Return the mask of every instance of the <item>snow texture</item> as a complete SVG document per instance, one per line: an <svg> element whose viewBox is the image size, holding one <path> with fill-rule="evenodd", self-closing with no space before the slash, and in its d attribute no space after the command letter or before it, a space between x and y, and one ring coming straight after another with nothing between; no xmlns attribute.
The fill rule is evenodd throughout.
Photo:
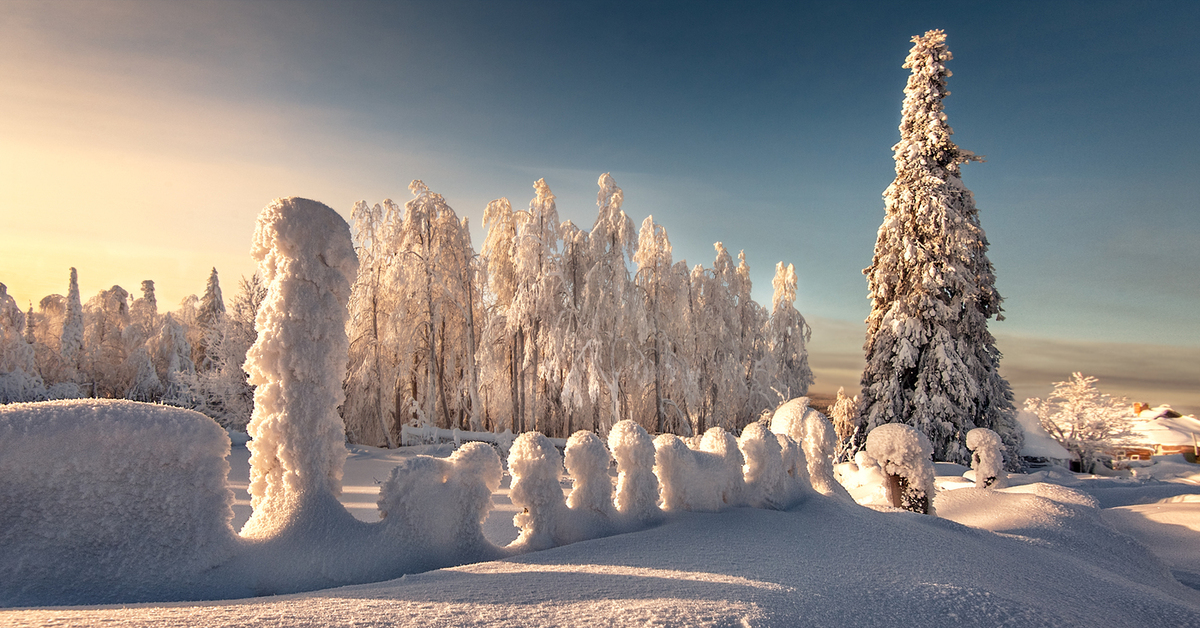
<svg viewBox="0 0 1200 628"><path fill-rule="evenodd" d="M198 586L196 575L227 560L235 550L236 538L231 527L233 495L227 487L229 440L225 431L210 419L194 411L121 400L76 400L0 406L0 563L0 605L99 603L132 599L160 599L187 596Z"/></svg>
<svg viewBox="0 0 1200 628"><path fill-rule="evenodd" d="M754 507L763 508L785 509L790 506L793 493L792 476L785 471L781 445L775 434L771 432L760 422L754 422L745 427L739 440L739 448L745 460L744 471L745 495L747 504Z"/></svg>
<svg viewBox="0 0 1200 628"><path fill-rule="evenodd" d="M312 500L324 501L338 494L346 452L344 426L337 410L344 399L342 384L347 362L346 306L358 265L347 224L335 211L320 203L300 198L275 200L260 213L251 250L268 291L256 317L257 340L248 353L245 368L255 389L255 407L249 426L252 473L250 487L254 513L242 531L243 537L264 538L297 521Z"/></svg>
<svg viewBox="0 0 1200 628"><path fill-rule="evenodd" d="M655 461L655 446L650 436L641 426L630 420L622 420L613 425L608 437L609 448L617 464L618 474L614 504L618 512L637 521L648 522L656 519L662 514L658 506L659 492L658 480L654 473Z"/></svg>
<svg viewBox="0 0 1200 628"><path fill-rule="evenodd" d="M896 476L903 480L899 488L901 495L889 495L891 502L904 508L933 514L932 507L926 509L922 504L931 505L935 495L935 474L932 459L932 448L926 436L912 426L895 423L877 426L868 435L866 443L866 453L881 469L886 476Z"/></svg>
<svg viewBox="0 0 1200 628"><path fill-rule="evenodd" d="M725 500L733 492L729 489L728 468L724 457L714 453L690 449L680 438L672 434L662 434L655 439L656 457L654 471L659 481L663 509L669 511L717 512L729 505Z"/></svg>
<svg viewBox="0 0 1200 628"><path fill-rule="evenodd" d="M700 439L698 451L715 456L718 461L714 469L714 475L708 480L711 484L712 488L720 498L720 503L726 506L740 505L743 503L745 487L743 469L745 462L736 438L720 427L712 427L707 430Z"/></svg>
<svg viewBox="0 0 1200 628"><path fill-rule="evenodd" d="M1007 475L1004 471L1002 444L1000 437L994 432L986 428L976 428L967 433L966 440L966 447L972 451L971 467L976 475L976 488L1003 488L1006 484Z"/></svg>

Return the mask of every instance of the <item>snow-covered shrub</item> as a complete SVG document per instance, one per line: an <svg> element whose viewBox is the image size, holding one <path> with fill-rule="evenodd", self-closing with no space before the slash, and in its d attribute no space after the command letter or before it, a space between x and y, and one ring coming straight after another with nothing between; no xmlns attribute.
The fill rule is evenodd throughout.
<svg viewBox="0 0 1200 628"><path fill-rule="evenodd" d="M800 445L788 435L782 434L774 434L780 446L782 463L784 471L788 477L788 482L792 485L791 489L798 497L812 490L805 453Z"/></svg>
<svg viewBox="0 0 1200 628"><path fill-rule="evenodd" d="M224 430L209 418L191 410L120 400L76 400L0 406L0 606L91 603L131 599L165 599L188 594L190 577L223 563L236 549L236 536L231 527L233 495L227 487L229 440Z"/></svg>
<svg viewBox="0 0 1200 628"><path fill-rule="evenodd" d="M472 442L461 447L448 459L418 456L402 460L381 488L378 502L385 529L393 536L429 551L456 553L486 546L482 525L492 507L491 494L499 488L502 474L501 460L492 447L484 443Z"/></svg>
<svg viewBox="0 0 1200 628"><path fill-rule="evenodd" d="M568 508L578 511L590 511L608 517L614 512L613 499L613 487L608 473L611 457L603 442L593 432L581 430L572 435L567 441L565 451L565 467L575 484L567 499Z"/></svg>
<svg viewBox="0 0 1200 628"><path fill-rule="evenodd" d="M526 432L517 437L509 453L508 466L512 478L510 496L513 505L525 510L514 517L514 525L521 531L513 545L533 550L545 549L562 544L567 509L559 481L562 457L548 438L538 432Z"/></svg>
<svg viewBox="0 0 1200 628"><path fill-rule="evenodd" d="M700 441L699 451L714 455L716 459L712 474L707 481L711 483L711 489L720 497L721 503L726 506L734 506L743 504L744 488L744 476L743 469L745 462L735 437L719 427L713 427L706 431Z"/></svg>
<svg viewBox="0 0 1200 628"><path fill-rule="evenodd" d="M617 461L618 478L614 503L617 511L626 516L644 522L655 518L661 512L657 504L659 496L658 481L654 473L655 459L655 446L649 434L640 426L631 420L622 420L613 425L608 437L608 445L613 457Z"/></svg>
<svg viewBox="0 0 1200 628"><path fill-rule="evenodd" d="M787 435L800 444L804 452L811 486L821 494L849 499L849 495L835 479L833 471L833 458L837 449L837 437L833 426L825 416L808 405L809 401L808 397L799 397L783 404L774 413L770 426L772 432Z"/></svg>
<svg viewBox="0 0 1200 628"><path fill-rule="evenodd" d="M1004 463L1002 450L1003 444L998 434L986 428L975 428L968 432L966 438L967 448L973 452L971 466L975 474L976 488L1003 488L1006 484L1007 475L1004 471Z"/></svg>
<svg viewBox="0 0 1200 628"><path fill-rule="evenodd" d="M248 427L251 471L249 490L254 511L241 533L248 537L269 537L286 525L299 523L298 515L313 501L328 502L340 492L343 465L346 457L344 426L336 408L344 401L342 381L347 365L346 306L358 264L347 223L333 210L319 202L298 198L276 199L259 214L251 252L268 292L256 316L257 340L248 352L245 366L250 384L256 386L254 411Z"/></svg>
<svg viewBox="0 0 1200 628"><path fill-rule="evenodd" d="M1100 392L1096 386L1098 381L1095 377L1085 376L1076 371L1069 380L1055 383L1053 391L1045 400L1031 398L1026 401L1025 410L1038 416L1044 429L1061 445L1078 458L1081 471L1090 473L1105 456L1105 450L1110 448L1114 441L1130 434L1130 420L1125 398L1115 399Z"/></svg>
<svg viewBox="0 0 1200 628"><path fill-rule="evenodd" d="M787 507L788 492L787 474L784 468L781 445L775 434L771 432L759 421L748 425L744 428L738 444L745 461L744 468L745 495L747 504L754 507L779 509Z"/></svg>
<svg viewBox="0 0 1200 628"><path fill-rule="evenodd" d="M713 453L690 449L684 441L672 434L661 434L653 441L656 450L654 472L658 479L663 509L670 511L685 510L689 511L716 512L726 506L724 499L728 489L722 490L728 483L728 466L723 457Z"/></svg>
<svg viewBox="0 0 1200 628"><path fill-rule="evenodd" d="M889 498L893 506L926 514L934 514L933 509L935 471L932 461L932 447L927 437L912 426L896 423L877 426L867 434L866 453L877 464L888 479Z"/></svg>

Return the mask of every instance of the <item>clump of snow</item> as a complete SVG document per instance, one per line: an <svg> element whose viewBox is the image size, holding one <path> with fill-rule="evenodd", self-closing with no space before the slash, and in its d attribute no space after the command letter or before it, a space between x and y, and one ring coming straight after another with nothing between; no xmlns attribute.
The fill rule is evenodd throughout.
<svg viewBox="0 0 1200 628"><path fill-rule="evenodd" d="M1007 475L1004 471L1002 442L998 434L988 428L975 428L968 432L966 438L966 447L973 452L971 466L975 474L976 488L1003 488L1006 484Z"/></svg>
<svg viewBox="0 0 1200 628"><path fill-rule="evenodd" d="M920 432L910 425L891 423L876 427L869 432L865 448L868 456L877 464L888 479L889 500L892 505L916 512L933 514L933 501L935 494L935 474L932 459L932 448L928 439Z"/></svg>
<svg viewBox="0 0 1200 628"><path fill-rule="evenodd" d="M491 494L499 488L502 475L501 461L493 448L485 443L471 442L458 449L448 459L420 456L405 459L393 469L390 478L381 488L378 503L386 531L403 542L429 550L458 554L487 547L482 525L492 507Z"/></svg>
<svg viewBox="0 0 1200 628"><path fill-rule="evenodd" d="M241 533L248 538L266 538L288 525L296 524L310 501L325 501L338 494L346 455L344 426L337 409L344 399L342 383L347 363L346 306L358 265L347 223L333 210L321 203L300 198L276 199L260 213L250 254L259 262L258 271L268 289L256 318L257 340L248 352L245 366L250 384L256 386L254 411L248 427L251 462L250 494L254 511Z"/></svg>
<svg viewBox="0 0 1200 628"><path fill-rule="evenodd" d="M520 536L511 546L533 550L545 549L562 544L561 535L567 510L559 480L562 464L562 457L546 436L535 432L526 432L517 437L509 453L508 466L512 478L510 496L514 506L525 509L514 517L514 523L520 530Z"/></svg>
<svg viewBox="0 0 1200 628"><path fill-rule="evenodd" d="M729 491L722 488L728 485L728 468L723 457L713 453L694 450L688 447L684 440L673 434L662 434L655 439L654 444L656 451L654 472L659 482L663 509L670 511L689 511L716 512L726 505L725 496Z"/></svg>
<svg viewBox="0 0 1200 628"><path fill-rule="evenodd" d="M96 603L129 599L164 599L189 594L192 576L224 562L236 549L236 536L231 527L233 495L227 487L229 439L224 430L206 416L192 410L120 400L75 400L0 406L0 552L0 605Z"/></svg>
<svg viewBox="0 0 1200 628"><path fill-rule="evenodd" d="M567 506L573 510L584 512L589 511L608 517L614 512L613 501L613 487L608 474L611 458L602 441L593 432L581 430L572 435L567 441L565 451L565 468L574 481L574 486L567 499Z"/></svg>
<svg viewBox="0 0 1200 628"><path fill-rule="evenodd" d="M659 516L661 512L657 504L659 496L658 481L654 473L655 461L655 446L650 436L642 427L631 420L622 420L613 425L608 437L608 445L613 457L617 461L618 475L614 505L618 512L637 521L647 522Z"/></svg>
<svg viewBox="0 0 1200 628"><path fill-rule="evenodd" d="M800 444L785 434L774 434L780 445L783 469L789 477L789 481L798 498L813 490L810 478L805 454Z"/></svg>
<svg viewBox="0 0 1200 628"><path fill-rule="evenodd" d="M788 500L790 496L789 476L785 470L781 444L775 434L771 432L760 422L753 422L744 428L738 444L745 461L744 472L745 493L747 504L753 507L783 509L789 506Z"/></svg>
<svg viewBox="0 0 1200 628"><path fill-rule="evenodd" d="M742 504L744 495L744 476L743 469L745 462L735 437L719 426L710 428L705 432L700 441L699 451L714 455L717 460L713 473L707 481L711 483L713 489L720 498L720 503L729 506Z"/></svg>
<svg viewBox="0 0 1200 628"><path fill-rule="evenodd" d="M833 458L837 450L837 439L836 432L831 422L821 412L809 407L809 397L800 397L788 401L777 409L771 419L770 428L773 433L787 435L801 445L805 455L811 486L820 493L827 496L835 496L851 501L851 497L836 479L833 467Z"/></svg>

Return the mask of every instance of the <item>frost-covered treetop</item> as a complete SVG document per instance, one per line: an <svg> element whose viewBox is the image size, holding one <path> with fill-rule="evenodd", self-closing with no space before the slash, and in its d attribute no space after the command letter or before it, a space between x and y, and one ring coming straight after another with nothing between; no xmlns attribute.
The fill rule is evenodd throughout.
<svg viewBox="0 0 1200 628"><path fill-rule="evenodd" d="M923 36L913 36L913 45L903 67L911 71L905 91L905 99L902 106L901 141L893 146L897 175L912 175L923 170L943 168L953 175L959 174L958 165L967 161L980 160L973 153L959 149L949 138L954 133L947 122L942 99L950 94L945 80L953 74L944 64L954 57L945 44L946 36L943 30L930 30Z"/></svg>
<svg viewBox="0 0 1200 628"><path fill-rule="evenodd" d="M335 293L336 297L344 302L349 298L349 288L357 274L358 262L352 244L348 243L349 229L344 219L328 206L312 200L294 197L275 201L259 214L250 255L259 262L259 269L263 279L268 284L283 273L308 280L331 289L345 291Z"/></svg>

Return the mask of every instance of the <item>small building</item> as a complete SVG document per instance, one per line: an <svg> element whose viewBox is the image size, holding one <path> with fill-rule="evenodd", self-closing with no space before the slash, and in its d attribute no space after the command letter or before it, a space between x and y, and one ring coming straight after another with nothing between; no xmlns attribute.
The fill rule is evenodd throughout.
<svg viewBox="0 0 1200 628"><path fill-rule="evenodd" d="M1063 447L1043 428L1037 415L1027 411L1019 411L1016 418L1018 423L1024 431L1024 441L1021 451L1024 466L1033 469L1051 466L1060 466L1069 469L1071 461L1076 459L1075 455Z"/></svg>
<svg viewBox="0 0 1200 628"><path fill-rule="evenodd" d="M1136 402L1133 406L1133 415L1130 419L1130 428L1131 434L1120 440L1112 453L1119 459L1145 460L1154 455L1184 454L1190 456L1193 461L1200 452L1200 419L1190 415L1183 415L1166 405L1151 408L1146 404Z"/></svg>

